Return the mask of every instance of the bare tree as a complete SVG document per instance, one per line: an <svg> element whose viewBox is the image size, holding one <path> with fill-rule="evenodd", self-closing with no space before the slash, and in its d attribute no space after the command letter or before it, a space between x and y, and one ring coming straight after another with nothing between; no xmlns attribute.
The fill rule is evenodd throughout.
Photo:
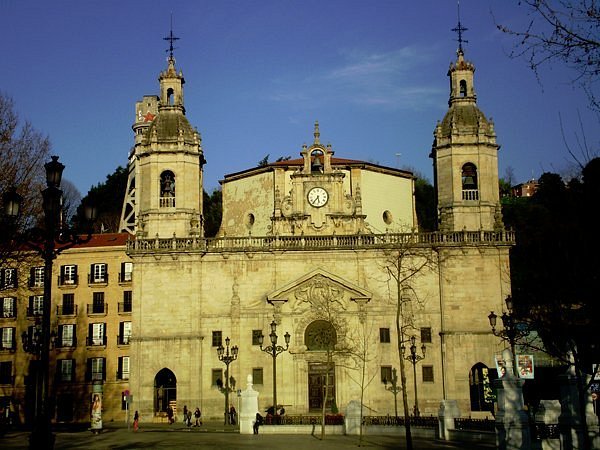
<svg viewBox="0 0 600 450"><path fill-rule="evenodd" d="M527 9L530 20L525 29L518 29L497 23L498 29L515 38L515 46L511 56L517 58L525 58L538 78L542 66L555 63L564 64L574 72L573 83L580 86L588 96L592 109L600 110L600 106L596 84L600 70L600 6L596 0L522 0L518 3Z"/></svg>
<svg viewBox="0 0 600 450"><path fill-rule="evenodd" d="M63 219L67 224L71 222L72 218L76 215L79 204L81 203L82 197L80 192L72 182L64 178L61 183L61 188L63 192L63 213L64 217Z"/></svg>

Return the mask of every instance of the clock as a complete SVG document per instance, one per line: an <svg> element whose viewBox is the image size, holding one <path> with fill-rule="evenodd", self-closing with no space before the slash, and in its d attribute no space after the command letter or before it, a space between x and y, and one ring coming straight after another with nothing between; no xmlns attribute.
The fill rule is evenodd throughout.
<svg viewBox="0 0 600 450"><path fill-rule="evenodd" d="M308 192L307 197L309 204L313 206L318 208L323 206L327 203L328 199L328 192L324 188L320 187L314 187Z"/></svg>

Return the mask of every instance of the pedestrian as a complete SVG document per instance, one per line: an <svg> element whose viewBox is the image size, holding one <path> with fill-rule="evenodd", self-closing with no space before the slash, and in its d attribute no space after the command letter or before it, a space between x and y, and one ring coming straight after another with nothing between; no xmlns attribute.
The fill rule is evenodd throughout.
<svg viewBox="0 0 600 450"><path fill-rule="evenodd" d="M170 405L167 407L167 411L168 423L171 424L174 422L173 416L174 414L173 409Z"/></svg>
<svg viewBox="0 0 600 450"><path fill-rule="evenodd" d="M199 408L197 407L194 413L195 423L194 427L198 427L202 425L201 416L201 412Z"/></svg>
<svg viewBox="0 0 600 450"><path fill-rule="evenodd" d="M230 423L231 425L235 425L236 423L236 419L237 413L235 408L232 404L230 407L229 413Z"/></svg>
<svg viewBox="0 0 600 450"><path fill-rule="evenodd" d="M191 432L192 420L192 414L191 410L188 410L187 413L187 422L188 430L190 430Z"/></svg>
<svg viewBox="0 0 600 450"><path fill-rule="evenodd" d="M133 425L134 432L137 432L139 428L139 414L137 410L136 410L134 414Z"/></svg>
<svg viewBox="0 0 600 450"><path fill-rule="evenodd" d="M183 410L183 423L186 424L187 424L187 414L188 412L187 405L184 405Z"/></svg>
<svg viewBox="0 0 600 450"><path fill-rule="evenodd" d="M253 428L254 434L258 434L259 426L262 425L263 421L263 418L261 414L257 412L253 426Z"/></svg>

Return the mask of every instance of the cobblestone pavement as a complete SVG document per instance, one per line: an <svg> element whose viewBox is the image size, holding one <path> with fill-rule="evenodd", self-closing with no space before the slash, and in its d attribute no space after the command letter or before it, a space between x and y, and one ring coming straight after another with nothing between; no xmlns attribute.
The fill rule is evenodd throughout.
<svg viewBox="0 0 600 450"><path fill-rule="evenodd" d="M111 424L100 434L96 436L89 431L60 431L56 433L56 449L88 449L113 449L118 450L143 448L148 449L192 449L196 448L222 450L254 449L269 450L292 450L301 449L317 450L326 449L331 450L359 448L359 436L325 436L325 440L320 440L320 436L302 435L240 435L235 429L217 425L208 425L201 428L188 429L183 426L155 425L142 425L138 433L121 426ZM483 443L450 443L433 440L414 438L414 450L445 449L492 450L495 446ZM380 450L405 449L405 437L396 435L364 436L360 448L371 450ZM24 432L7 432L0 440L0 449L27 449L29 434Z"/></svg>

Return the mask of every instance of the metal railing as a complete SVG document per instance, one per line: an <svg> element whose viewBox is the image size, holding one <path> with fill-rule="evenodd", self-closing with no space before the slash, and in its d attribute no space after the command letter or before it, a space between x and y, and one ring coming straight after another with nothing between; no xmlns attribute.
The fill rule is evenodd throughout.
<svg viewBox="0 0 600 450"><path fill-rule="evenodd" d="M190 237L186 238L140 238L132 239L127 242L127 252L132 253L188 251L212 252L216 253L223 252L269 251L275 249L282 250L311 249L393 249L397 247L406 248L428 248L462 246L468 245L479 246L513 245L515 241L515 232L506 230L492 231L478 230L480 231L459 231L445 232L368 234L341 236L332 235L328 236L283 236L203 238Z"/></svg>
<svg viewBox="0 0 600 450"><path fill-rule="evenodd" d="M370 426L376 425L383 426L405 426L405 420L404 416L393 417L395 416L385 415L387 416L363 416L363 425ZM410 416L410 422L411 426L422 428L438 428L438 418L434 416Z"/></svg>
<svg viewBox="0 0 600 450"><path fill-rule="evenodd" d="M493 432L495 431L495 420L484 419L462 418L455 418L454 421L455 429L458 430L488 431Z"/></svg>

